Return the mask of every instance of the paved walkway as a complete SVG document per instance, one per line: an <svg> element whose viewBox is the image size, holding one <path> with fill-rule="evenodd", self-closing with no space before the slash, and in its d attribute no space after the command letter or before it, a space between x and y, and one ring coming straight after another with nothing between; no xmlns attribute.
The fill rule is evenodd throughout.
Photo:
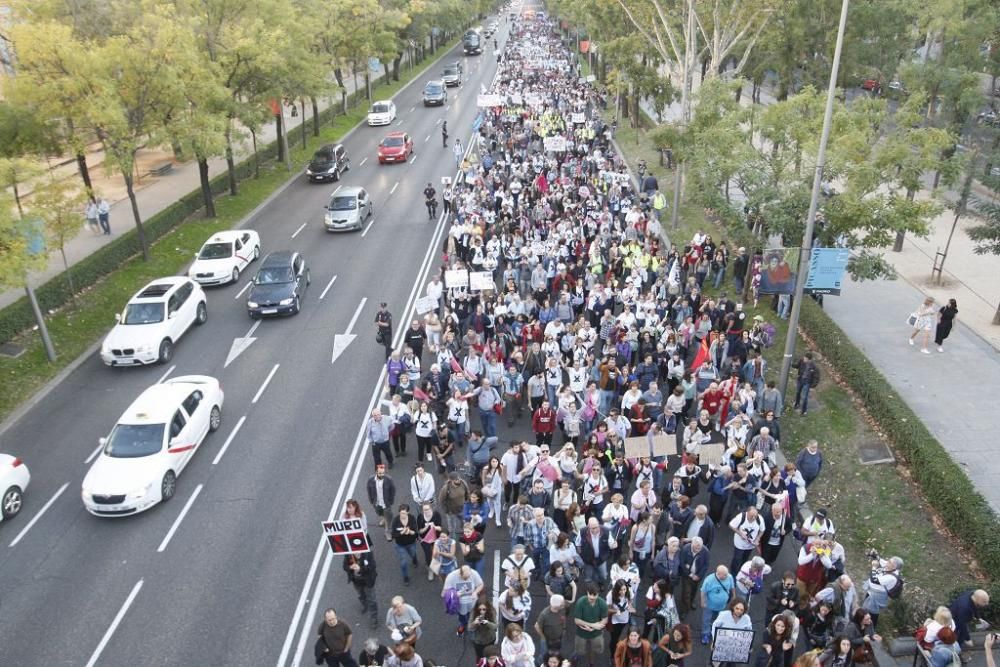
<svg viewBox="0 0 1000 667"><path fill-rule="evenodd" d="M906 340L912 330L905 321L925 297L923 292L906 280L846 283L841 295L824 298L824 309L866 355L964 470L982 495L1000 513L1000 462L992 451L995 445L995 417L987 407L991 396L1000 385L1000 353L963 323L961 306L957 325L945 343L945 353L938 353L932 344L930 355L921 354L919 343L911 347Z"/></svg>
<svg viewBox="0 0 1000 667"><path fill-rule="evenodd" d="M93 187L96 193L112 203L110 218L112 236L96 235L87 229L81 210L81 233L69 241L66 248L67 263L72 266L114 239L120 233L135 227L123 180L119 174L108 174L103 164L104 156L99 144L95 144L87 157ZM173 155L168 149L142 149L137 156L138 171L141 177L136 187L140 215L145 220L177 201L180 197L201 187L197 164L194 160L174 164L173 170L163 176L147 176L146 172L154 165L173 159ZM302 139L298 129L304 119L311 137L312 108L307 102L305 119L301 114L295 117L290 116L290 108L285 108L285 121L289 129L289 144L292 149ZM48 266L45 270L31 274L30 283L37 287L66 269L58 250L50 254ZM58 177L83 186L74 160L54 167ZM257 143L261 147L274 141L276 137L275 122L266 123L258 134ZM23 289L14 289L0 292L0 309L24 296ZM209 174L212 178L227 171L224 158L216 158L209 161ZM237 162L253 154L249 136L236 147ZM339 92L331 97L318 100L320 110L342 103ZM345 85L348 95L355 91L355 77L345 77ZM364 79L358 76L357 87L364 88ZM384 66L374 77L381 76L385 71ZM30 209L30 194L25 200ZM408 67L404 56L403 70Z"/></svg>

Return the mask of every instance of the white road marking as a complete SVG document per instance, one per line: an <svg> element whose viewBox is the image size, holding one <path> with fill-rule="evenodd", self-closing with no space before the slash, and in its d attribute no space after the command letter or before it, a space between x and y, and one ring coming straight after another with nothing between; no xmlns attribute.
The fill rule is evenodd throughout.
<svg viewBox="0 0 1000 667"><path fill-rule="evenodd" d="M275 364L265 379L263 383L260 387L252 400L252 404L256 404L260 398L267 387L272 378L278 369L281 364Z"/></svg>
<svg viewBox="0 0 1000 667"><path fill-rule="evenodd" d="M224 364L224 368L228 367L238 356L248 349L251 344L257 340L253 334L263 321L258 318L250 328L244 337L235 338L231 346Z"/></svg>
<svg viewBox="0 0 1000 667"><path fill-rule="evenodd" d="M217 454L212 463L213 466L218 464L224 455L233 440L246 420L246 416L244 414L238 421Z"/></svg>
<svg viewBox="0 0 1000 667"><path fill-rule="evenodd" d="M134 587L121 608L118 612L96 649L86 664L86 667L93 667L97 662L101 654L106 647L118 626L121 622L143 585L143 581L141 578Z"/></svg>
<svg viewBox="0 0 1000 667"><path fill-rule="evenodd" d="M402 125L402 118L395 123L397 127Z"/></svg>
<svg viewBox="0 0 1000 667"><path fill-rule="evenodd" d="M418 157L419 156L414 155L410 161L410 164L414 164L416 161Z"/></svg>
<svg viewBox="0 0 1000 667"><path fill-rule="evenodd" d="M337 279L337 275L334 275L329 282L321 294L319 298L320 300L324 299L326 295L333 285Z"/></svg>
<svg viewBox="0 0 1000 667"><path fill-rule="evenodd" d="M335 195L342 189L343 185L339 185L333 192L332 195Z"/></svg>
<svg viewBox="0 0 1000 667"><path fill-rule="evenodd" d="M95 449L88 457L85 461L85 464L89 464L98 454L104 446L104 444L99 443Z"/></svg>
<svg viewBox="0 0 1000 667"><path fill-rule="evenodd" d="M249 289L252 284L252 282L248 282L234 297L234 301L235 300L239 299L242 294L248 289Z"/></svg>
<svg viewBox="0 0 1000 667"><path fill-rule="evenodd" d="M362 166L368 161L368 157L366 157L360 162L358 166Z"/></svg>
<svg viewBox="0 0 1000 667"><path fill-rule="evenodd" d="M414 107L413 105L409 111L411 112L415 111L416 107L414 104Z"/></svg>
<svg viewBox="0 0 1000 667"><path fill-rule="evenodd" d="M396 190L398 187L399 183L397 180L397 183L396 181L391 189L389 194L392 195Z"/></svg>
<svg viewBox="0 0 1000 667"><path fill-rule="evenodd" d="M450 106L451 106L450 104L446 106L445 109L446 112L450 110Z"/></svg>
<svg viewBox="0 0 1000 667"><path fill-rule="evenodd" d="M294 239L304 228L304 227L309 223L305 222L290 236Z"/></svg>
<svg viewBox="0 0 1000 667"><path fill-rule="evenodd" d="M69 482L63 484L49 500L36 514L31 520L20 532L9 545L9 547L15 547L35 524L63 493L69 487Z"/></svg>
<svg viewBox="0 0 1000 667"><path fill-rule="evenodd" d="M377 217L373 216L371 220L363 231L361 235L362 238L364 238L373 225Z"/></svg>
<svg viewBox="0 0 1000 667"><path fill-rule="evenodd" d="M203 484L199 484L194 490L192 494L157 549L157 553L162 553L167 547L173 536L203 488Z"/></svg>
<svg viewBox="0 0 1000 667"><path fill-rule="evenodd" d="M172 372L176 369L176 365L173 365L158 379L157 384L163 383Z"/></svg>
<svg viewBox="0 0 1000 667"><path fill-rule="evenodd" d="M428 142L431 137L431 135L427 135L425 139L425 142Z"/></svg>
<svg viewBox="0 0 1000 667"><path fill-rule="evenodd" d="M498 608L500 591L499 593L500 571L500 550L494 550L493 569L493 580L492 597L494 608ZM496 635L496 641L500 642L500 624L497 624Z"/></svg>

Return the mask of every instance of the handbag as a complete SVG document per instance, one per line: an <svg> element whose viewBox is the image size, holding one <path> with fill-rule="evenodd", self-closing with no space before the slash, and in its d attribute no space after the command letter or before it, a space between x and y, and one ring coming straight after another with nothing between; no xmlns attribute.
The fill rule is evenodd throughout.
<svg viewBox="0 0 1000 667"><path fill-rule="evenodd" d="M436 576L440 575L441 565L441 561L439 558L435 557L431 562L429 566L429 570Z"/></svg>
<svg viewBox="0 0 1000 667"><path fill-rule="evenodd" d="M504 407L502 402L496 402L493 406L493 411L498 415L502 415Z"/></svg>
<svg viewBox="0 0 1000 667"><path fill-rule="evenodd" d="M915 327L918 319L917 315L915 313L912 313L908 316L907 320L907 324L912 327Z"/></svg>

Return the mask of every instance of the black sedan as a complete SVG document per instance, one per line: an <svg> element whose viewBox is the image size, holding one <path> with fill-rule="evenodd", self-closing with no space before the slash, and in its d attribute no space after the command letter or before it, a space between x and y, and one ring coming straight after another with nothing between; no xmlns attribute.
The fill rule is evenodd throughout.
<svg viewBox="0 0 1000 667"><path fill-rule="evenodd" d="M303 256L296 251L278 251L269 254L264 258L256 275L253 280L247 299L248 312L251 319L269 315L296 314L301 310L301 301L310 282L310 273Z"/></svg>
<svg viewBox="0 0 1000 667"><path fill-rule="evenodd" d="M422 98L424 106L436 105L440 106L444 105L447 99L447 91L444 81L440 80L432 80L427 83L424 89Z"/></svg>

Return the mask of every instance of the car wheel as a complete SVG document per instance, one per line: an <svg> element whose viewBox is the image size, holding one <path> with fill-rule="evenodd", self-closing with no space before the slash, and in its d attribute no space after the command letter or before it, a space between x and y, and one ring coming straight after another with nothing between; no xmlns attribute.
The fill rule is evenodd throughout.
<svg viewBox="0 0 1000 667"><path fill-rule="evenodd" d="M240 272L238 267L234 267L231 274L231 282L235 283L236 282L237 282L239 278Z"/></svg>
<svg viewBox="0 0 1000 667"><path fill-rule="evenodd" d="M208 315L207 312L207 306L205 302L200 302L197 308L196 321L198 325L204 324L207 320Z"/></svg>
<svg viewBox="0 0 1000 667"><path fill-rule="evenodd" d="M311 283L311 274L309 270L307 270L306 275L306 282L307 288Z"/></svg>
<svg viewBox="0 0 1000 667"><path fill-rule="evenodd" d="M260 249L259 245L255 246L252 257L252 261L256 260L259 258L260 254Z"/></svg>
<svg viewBox="0 0 1000 667"><path fill-rule="evenodd" d="M210 432L214 432L217 431L221 424L221 409L217 406L213 406L210 415Z"/></svg>
<svg viewBox="0 0 1000 667"><path fill-rule="evenodd" d="M297 295L294 299L293 306L292 314L297 314L301 311L300 299Z"/></svg>
<svg viewBox="0 0 1000 667"><path fill-rule="evenodd" d="M158 359L159 363L166 364L172 359L173 344L170 339L164 339L161 343L159 350L159 357Z"/></svg>
<svg viewBox="0 0 1000 667"><path fill-rule="evenodd" d="M23 498L21 489L16 486L12 486L5 491L0 502L0 511L5 520L10 519L17 515L21 510L23 503Z"/></svg>
<svg viewBox="0 0 1000 667"><path fill-rule="evenodd" d="M161 500L164 502L169 501L174 494L176 489L176 474L172 471L167 471L163 477L161 484Z"/></svg>
<svg viewBox="0 0 1000 667"><path fill-rule="evenodd" d="M341 178L341 169L337 168L334 173L334 177L332 181L339 182Z"/></svg>

